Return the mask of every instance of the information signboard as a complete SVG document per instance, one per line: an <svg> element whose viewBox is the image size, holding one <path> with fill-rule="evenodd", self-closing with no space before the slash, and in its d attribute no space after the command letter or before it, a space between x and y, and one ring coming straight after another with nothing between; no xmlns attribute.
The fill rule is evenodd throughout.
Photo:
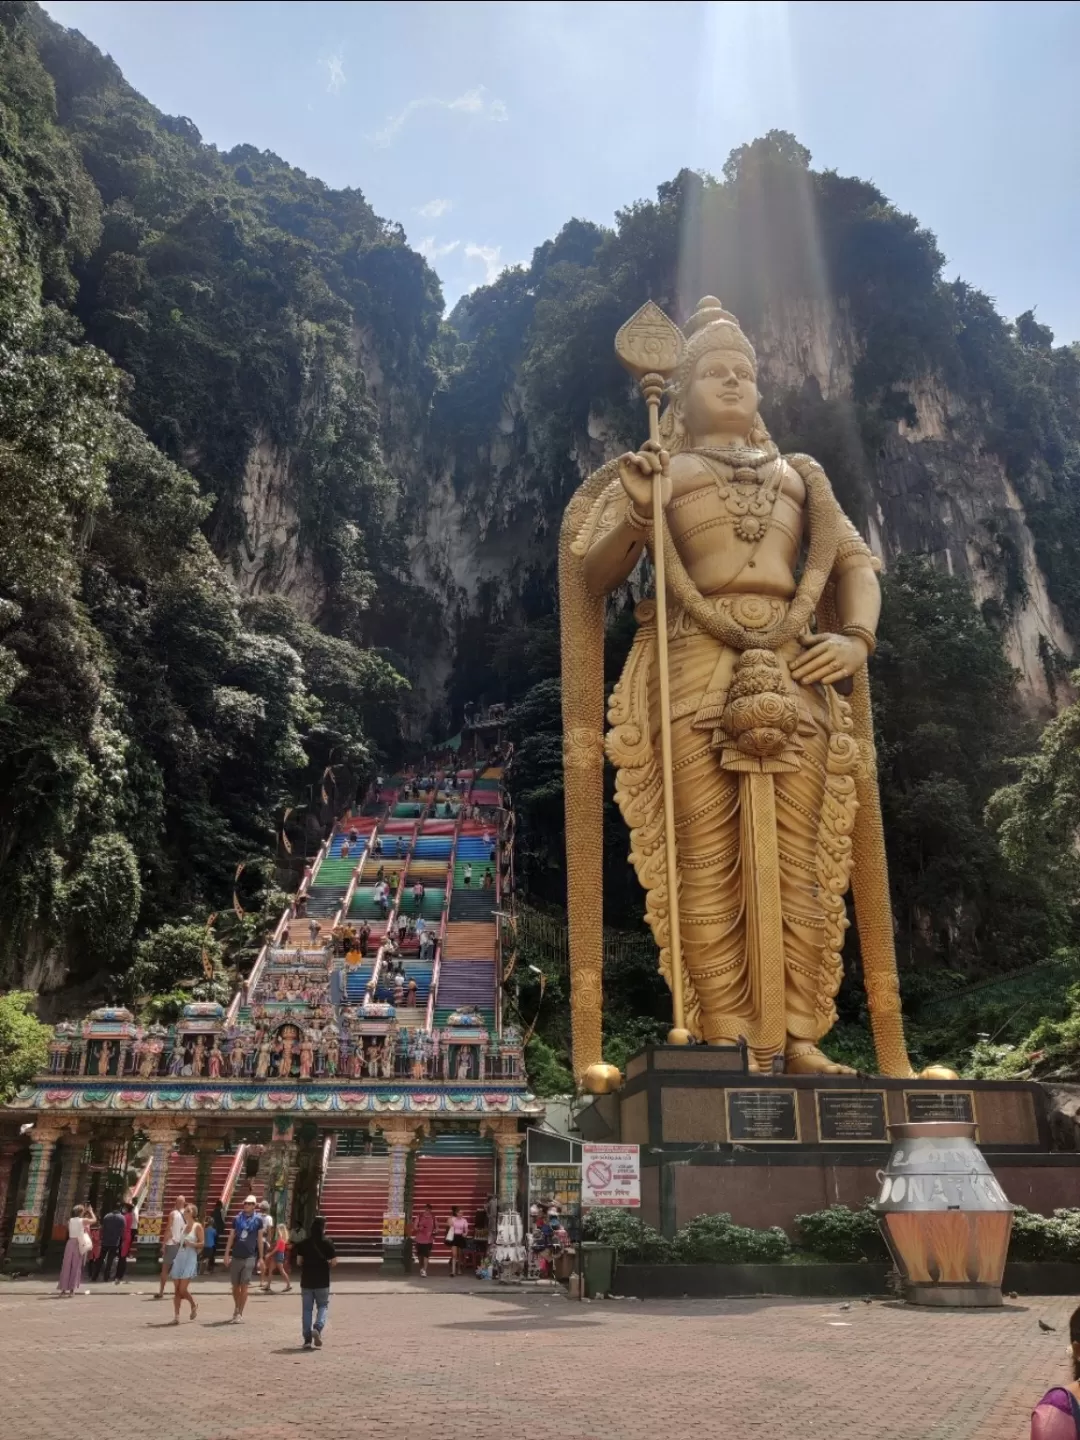
<svg viewBox="0 0 1080 1440"><path fill-rule="evenodd" d="M640 1208L640 1150L637 1144L612 1144L584 1142L582 1146L582 1208L599 1207Z"/></svg>

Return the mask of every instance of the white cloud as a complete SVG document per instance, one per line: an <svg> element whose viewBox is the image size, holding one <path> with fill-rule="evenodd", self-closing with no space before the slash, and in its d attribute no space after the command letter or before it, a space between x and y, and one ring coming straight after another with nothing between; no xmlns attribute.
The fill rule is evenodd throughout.
<svg viewBox="0 0 1080 1440"><path fill-rule="evenodd" d="M466 259L479 260L483 263L485 270L484 281L477 283L492 284L505 267L501 260L501 246L482 246L470 241L464 247L464 255Z"/></svg>
<svg viewBox="0 0 1080 1440"><path fill-rule="evenodd" d="M470 90L451 100L445 100L435 97L423 97L410 100L401 111L389 117L381 128L370 137L372 143L381 148L389 148L412 117L420 111L438 109L467 114L495 122L505 121L508 117L507 108L502 100L489 95L485 87L481 86Z"/></svg>
<svg viewBox="0 0 1080 1440"><path fill-rule="evenodd" d="M453 202L448 199L436 198L419 207L416 212L421 217L429 219L437 219L450 212L453 207Z"/></svg>
<svg viewBox="0 0 1080 1440"><path fill-rule="evenodd" d="M336 94L344 87L347 82L343 64L343 53L340 49L330 55L320 59L319 63L326 72L326 89L328 93Z"/></svg>
<svg viewBox="0 0 1080 1440"><path fill-rule="evenodd" d="M461 242L456 240L443 244L438 244L433 236L427 236L416 243L415 248L430 264L434 264L438 259L453 252L459 248Z"/></svg>

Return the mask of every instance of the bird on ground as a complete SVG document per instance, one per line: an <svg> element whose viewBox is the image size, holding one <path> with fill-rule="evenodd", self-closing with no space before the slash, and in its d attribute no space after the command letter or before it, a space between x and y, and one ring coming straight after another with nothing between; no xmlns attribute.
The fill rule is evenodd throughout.
<svg viewBox="0 0 1080 1440"><path fill-rule="evenodd" d="M1056 1332L1056 1327L1047 1323L1040 1318L1038 1320L1038 1325L1041 1331L1046 1332Z"/></svg>

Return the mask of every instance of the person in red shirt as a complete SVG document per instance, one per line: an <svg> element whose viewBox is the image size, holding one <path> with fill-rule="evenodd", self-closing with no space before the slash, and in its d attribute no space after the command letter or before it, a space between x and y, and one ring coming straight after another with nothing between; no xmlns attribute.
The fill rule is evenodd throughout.
<svg viewBox="0 0 1080 1440"><path fill-rule="evenodd" d="M420 1266L420 1276L426 1279L428 1262L434 1241L435 1217L429 1202L418 1215L414 1217L412 1229L414 1243Z"/></svg>

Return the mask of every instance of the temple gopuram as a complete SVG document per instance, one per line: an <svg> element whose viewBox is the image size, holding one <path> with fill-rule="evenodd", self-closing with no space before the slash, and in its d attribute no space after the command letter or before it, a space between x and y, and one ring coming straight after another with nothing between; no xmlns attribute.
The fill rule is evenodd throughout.
<svg viewBox="0 0 1080 1440"><path fill-rule="evenodd" d="M56 1026L47 1069L0 1111L0 1242L10 1267L26 1268L60 1256L73 1203L90 1202L97 1210L126 1194L138 1205L138 1255L156 1266L163 1218L181 1193L206 1217L218 1203L228 1218L252 1192L292 1227L307 1225L317 1210L325 1214L340 1256L400 1269L408 1260L407 1219L428 1200L441 1218L456 1204L468 1215L497 1193L500 1212L517 1210L523 1128L544 1113L526 1085L521 1031L502 1016L501 898L513 872L499 766L484 769L396 778L372 793L361 814L343 816L306 871L296 896L229 1005L191 1001L172 1024L141 1025L126 1007L101 1007L80 1022Z"/></svg>

